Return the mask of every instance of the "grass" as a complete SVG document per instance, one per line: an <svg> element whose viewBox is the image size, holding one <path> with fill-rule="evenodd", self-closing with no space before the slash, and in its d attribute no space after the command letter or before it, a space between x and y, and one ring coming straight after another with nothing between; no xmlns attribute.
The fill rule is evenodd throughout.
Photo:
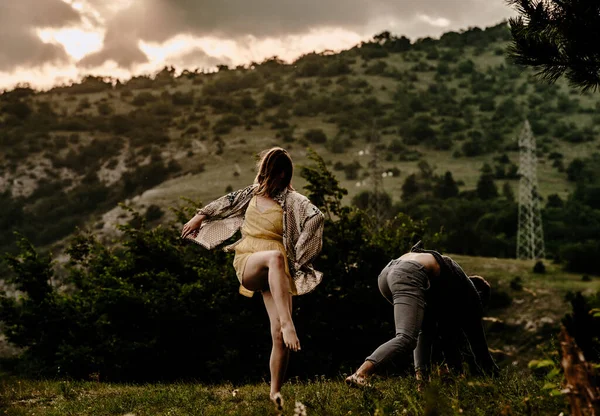
<svg viewBox="0 0 600 416"><path fill-rule="evenodd" d="M380 378L375 380L374 387L363 390L351 389L344 384L341 377L333 380L322 378L305 381L294 381L286 383L282 391L286 400L283 414L293 415L297 401L305 406L307 415L467 415L530 414L536 415L557 414L567 410L565 398L560 395L554 395L545 383L529 374L515 371L506 371L496 379L454 377L443 380L435 378L423 393L418 392L414 378ZM26 415L87 415L91 416L112 415L272 415L277 414L268 399L268 387L266 383L239 385L228 384L206 385L195 383L178 383L137 385L93 382L55 381L36 381L8 378L0 382L0 405L5 405L3 415L17 416Z"/></svg>
<svg viewBox="0 0 600 416"><path fill-rule="evenodd" d="M468 274L480 274L491 282L494 291L506 293L512 301L505 307L491 310L489 315L499 321L487 322L488 341L495 357L504 370L497 379L473 378L434 379L427 394L418 393L413 377L376 378L374 389L362 391L345 387L342 375L329 379L318 377L312 380L293 380L285 384L283 392L287 402L284 414L292 414L296 400L305 405L308 415L411 415L429 414L450 415L558 415L561 411L567 413L565 396L553 396L560 387L556 379L548 380L534 376L526 367L531 359L557 358L551 339L557 334L560 320L571 307L563 298L568 291L580 291L590 294L600 290L600 278L585 283L579 274L565 273L558 265L547 263L545 274L533 274L533 261L452 255ZM212 385L188 382L137 385L82 381L36 381L0 375L0 411L0 415L152 415L276 415L268 399L268 383L238 384L231 383ZM516 277L521 277L523 289L512 288L510 283ZM264 371L267 378L267 365L265 361Z"/></svg>

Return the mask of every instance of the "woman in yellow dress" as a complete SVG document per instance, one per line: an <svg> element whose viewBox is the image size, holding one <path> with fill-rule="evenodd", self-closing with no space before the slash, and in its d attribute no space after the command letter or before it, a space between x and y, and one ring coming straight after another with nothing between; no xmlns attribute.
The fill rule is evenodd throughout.
<svg viewBox="0 0 600 416"><path fill-rule="evenodd" d="M293 165L290 155L283 148L275 147L262 153L257 168L257 174L254 184L226 195L199 209L196 215L184 225L181 238L186 238L211 250L235 234L241 227L242 239L224 249L235 250L234 266L240 285L240 294L252 297L254 291L261 291L270 322L273 345L270 361L271 383L270 399L281 409L283 402L280 391L284 378L290 351L300 351L300 344L292 318L292 295L301 295L311 292L322 280L322 274L312 268L312 262L322 248L323 215L307 198L294 190L291 184Z"/></svg>

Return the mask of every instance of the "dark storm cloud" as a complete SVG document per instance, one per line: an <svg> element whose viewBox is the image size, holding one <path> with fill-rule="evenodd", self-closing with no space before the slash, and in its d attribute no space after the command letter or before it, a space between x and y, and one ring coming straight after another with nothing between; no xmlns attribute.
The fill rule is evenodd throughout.
<svg viewBox="0 0 600 416"><path fill-rule="evenodd" d="M20 66L36 66L44 63L66 61L68 57L63 47L54 45L44 44L35 33L35 29L44 27L57 28L80 21L80 15L67 4L60 0L14 0L0 1L0 71L10 70Z"/></svg>
<svg viewBox="0 0 600 416"><path fill-rule="evenodd" d="M202 0L133 0L128 8L115 11L114 5L119 5L121 0L81 0L100 14L101 18L95 19L86 14L87 21L105 29L104 45L101 50L84 58L78 65L85 68L99 66L112 59L122 68L132 68L135 64L147 62L148 58L139 48L140 41L161 43L177 35L210 36L237 41L243 46L249 37L259 39L309 33L312 29L339 28L351 30L362 36L367 36L383 30L410 36L438 35L445 31L477 25L487 25L496 23L511 13L504 0ZM18 66L34 66L49 62L66 61L68 57L62 47L42 43L34 32L37 27L61 27L81 21L81 15L62 0L0 0L0 71L12 69ZM441 28L420 18L423 14L434 19L440 18L447 19L451 25ZM196 51L182 60L195 59L200 63L212 61L200 51Z"/></svg>
<svg viewBox="0 0 600 416"><path fill-rule="evenodd" d="M137 0L127 9L122 11L108 22L105 49L86 59L83 64L87 66L100 64L111 58L126 67L148 60L137 48L137 41L142 40L160 43L179 34L186 34L198 36L214 36L226 39L238 39L248 35L261 38L307 33L311 30L327 27L343 28L356 31L362 35L375 34L364 32L371 29L370 23L381 21L391 27L376 27L374 31L387 29L411 36L421 36L429 33L438 34L445 31L418 19L419 15L448 19L451 24L447 30L470 26L497 23L511 12L503 0L285 0Z"/></svg>

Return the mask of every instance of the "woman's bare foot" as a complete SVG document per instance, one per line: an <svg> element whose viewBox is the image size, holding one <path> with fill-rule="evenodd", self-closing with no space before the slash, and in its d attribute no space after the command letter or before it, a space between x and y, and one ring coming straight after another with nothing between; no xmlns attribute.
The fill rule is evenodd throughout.
<svg viewBox="0 0 600 416"><path fill-rule="evenodd" d="M282 325L281 329L285 346L291 350L296 352L301 349L299 340L293 323L286 325Z"/></svg>
<svg viewBox="0 0 600 416"><path fill-rule="evenodd" d="M284 401L282 396L280 392L276 392L278 393L272 394L270 395L270 399L274 404L277 411L281 412L283 411Z"/></svg>
<svg viewBox="0 0 600 416"><path fill-rule="evenodd" d="M367 377L365 375L357 374L359 373L355 373L345 379L346 384L351 387L371 387L371 384L367 381Z"/></svg>

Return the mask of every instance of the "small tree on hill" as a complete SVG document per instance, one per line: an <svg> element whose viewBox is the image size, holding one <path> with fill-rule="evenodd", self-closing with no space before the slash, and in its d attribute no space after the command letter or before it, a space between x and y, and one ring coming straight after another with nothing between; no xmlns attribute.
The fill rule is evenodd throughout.
<svg viewBox="0 0 600 416"><path fill-rule="evenodd" d="M485 200L496 198L498 195L498 190L496 185L494 181L494 174L492 168L486 163L482 169L482 173L478 181L477 186L477 194L480 199Z"/></svg>
<svg viewBox="0 0 600 416"><path fill-rule="evenodd" d="M435 187L435 196L441 199L446 199L458 196L459 190L457 185L453 177L451 172L447 171L443 177L439 179L438 183Z"/></svg>

